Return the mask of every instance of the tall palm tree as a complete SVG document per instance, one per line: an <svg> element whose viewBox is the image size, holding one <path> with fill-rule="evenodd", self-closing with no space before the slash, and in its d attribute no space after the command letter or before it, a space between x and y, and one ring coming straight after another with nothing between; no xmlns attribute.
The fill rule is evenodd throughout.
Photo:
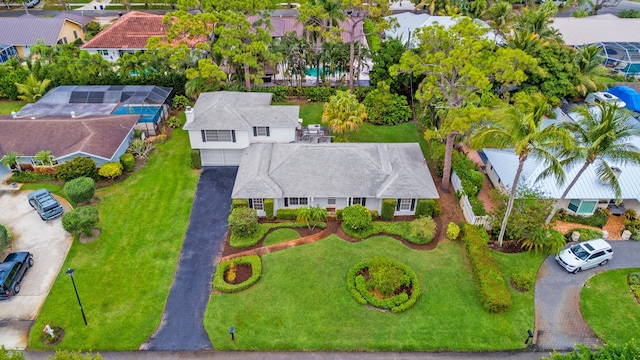
<svg viewBox="0 0 640 360"><path fill-rule="evenodd" d="M496 2L489 7L483 14L485 20L496 34L501 36L504 38L511 30L517 18L518 14L514 11L510 2L501 0Z"/></svg>
<svg viewBox="0 0 640 360"><path fill-rule="evenodd" d="M337 91L335 95L331 97L329 102L324 104L322 118L322 123L327 123L332 131L342 134L346 134L346 131L357 130L366 117L366 113L364 105L359 103L355 95L352 94L347 91Z"/></svg>
<svg viewBox="0 0 640 360"><path fill-rule="evenodd" d="M15 83L16 88L21 95L18 96L19 99L29 102L34 102L41 98L47 91L47 89L52 80L46 79L39 81L32 72L22 84L18 83Z"/></svg>
<svg viewBox="0 0 640 360"><path fill-rule="evenodd" d="M604 59L601 53L601 49L594 45L588 45L581 48L578 52L576 60L578 66L580 83L577 87L578 92L585 96L589 90L594 91L602 90L607 88L605 83L598 79L598 76L606 75L610 70L602 65Z"/></svg>
<svg viewBox="0 0 640 360"><path fill-rule="evenodd" d="M577 107L576 111L580 116L576 122L564 122L561 127L569 131L575 139L575 145L565 149L561 154L561 163L565 168L569 169L581 163L582 165L563 193L546 220L547 225L551 220L562 202L587 168L593 164L596 164L596 174L613 192L617 201L621 200L621 188L613 169L614 165L622 165L629 164L640 165L640 150L635 144L640 136L640 130L628 122L628 113L620 109L615 104L603 103L597 106L597 110L591 110L586 106Z"/></svg>
<svg viewBox="0 0 640 360"><path fill-rule="evenodd" d="M23 155L15 151L11 151L11 152L6 153L2 159L2 164L11 168L15 167L18 171L22 171L19 161L20 157L24 156Z"/></svg>
<svg viewBox="0 0 640 360"><path fill-rule="evenodd" d="M511 212L518 185L525 161L531 156L541 159L548 167L549 171L559 178L564 176L563 169L559 161L554 155L554 151L568 144L571 139L567 131L555 126L542 127L542 118L549 108L546 98L540 93L530 94L520 93L516 95L514 105L499 109L496 114L496 120L492 123L478 129L472 134L471 141L472 146L477 149L485 147L504 148L513 148L519 160L518 165L510 192L510 196L498 239L499 246L502 246L507 223Z"/></svg>

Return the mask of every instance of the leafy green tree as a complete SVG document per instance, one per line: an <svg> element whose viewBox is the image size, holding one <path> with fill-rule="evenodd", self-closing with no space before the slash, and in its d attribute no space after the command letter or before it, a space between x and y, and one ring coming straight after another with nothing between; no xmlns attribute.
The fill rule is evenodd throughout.
<svg viewBox="0 0 640 360"><path fill-rule="evenodd" d="M369 72L371 86L376 86L378 82L383 81L389 85L392 93L404 95L409 98L414 96L412 86L413 83L418 84L422 81L422 77L415 77L411 74L405 73L400 73L395 76L390 75L390 67L394 65L398 65L403 54L406 50L405 46L399 39L391 38L381 43L380 49L372 54L373 65Z"/></svg>
<svg viewBox="0 0 640 360"><path fill-rule="evenodd" d="M565 130L552 125L542 129L542 119L549 108L546 98L541 93L533 94L518 93L514 106L509 106L498 111L490 124L476 129L472 135L471 140L472 146L477 149L485 147L504 148L513 148L519 160L518 165L510 191L509 200L502 223L498 240L499 246L502 246L508 220L512 210L520 178L525 162L530 155L542 160L548 167L550 172L560 179L565 175L558 159L554 156L553 151L569 145L571 139L570 134Z"/></svg>
<svg viewBox="0 0 640 360"><path fill-rule="evenodd" d="M23 83L15 83L16 88L21 95L17 97L24 101L31 102L35 102L39 99L46 93L49 86L52 80L46 79L39 81L32 72Z"/></svg>
<svg viewBox="0 0 640 360"><path fill-rule="evenodd" d="M90 206L83 206L64 214L62 218L62 223L64 230L75 236L77 235L84 234L91 237L93 228L98 224L99 220L98 210L94 207Z"/></svg>
<svg viewBox="0 0 640 360"><path fill-rule="evenodd" d="M21 65L21 61L16 57L12 57L0 65L0 97L5 97L13 100L17 100L20 93L19 93L15 84L24 82L27 78L29 74L28 69Z"/></svg>
<svg viewBox="0 0 640 360"><path fill-rule="evenodd" d="M550 0L542 4L538 7L527 7L523 8L522 15L517 18L517 28L522 31L528 31L532 33L537 34L543 39L558 42L562 41L558 30L552 27L552 18L556 15L558 8L556 4Z"/></svg>
<svg viewBox="0 0 640 360"><path fill-rule="evenodd" d="M378 82L376 89L375 89L368 94L363 102L367 115L367 121L373 124L384 125L394 125L411 120L412 114L411 110L404 96L391 93L390 88L384 81Z"/></svg>
<svg viewBox="0 0 640 360"><path fill-rule="evenodd" d="M449 191L452 152L455 137L469 131L473 123L483 119L486 114L484 104L492 99L489 93L494 83L499 85L498 92L505 93L510 85L521 84L527 77L524 71L536 68L536 61L521 50L501 47L497 47L494 41L485 37L487 29L475 23L470 18L461 18L454 25L447 29L440 25L426 27L416 35L420 46L414 51L409 51L404 54L399 65L391 67L391 74L404 73L411 73L424 76L423 81L419 84L416 97L424 109L435 107L440 110L437 114L441 120L437 127L438 131L425 132L425 137L446 137L446 149L444 163L444 170L441 189L445 192Z"/></svg>
<svg viewBox="0 0 640 360"><path fill-rule="evenodd" d="M21 173L22 169L19 162L20 159L23 155L18 152L14 151L12 151L5 154L1 161L4 166L7 166L13 169L17 169Z"/></svg>
<svg viewBox="0 0 640 360"><path fill-rule="evenodd" d="M327 123L331 131L344 135L349 131L357 130L366 117L366 111L364 105L360 104L355 96L346 91L337 91L336 94L330 97L330 101L323 106L322 122Z"/></svg>
<svg viewBox="0 0 640 360"><path fill-rule="evenodd" d="M483 17L487 23L496 34L506 38L511 32L518 16L517 12L513 10L511 3L503 0L499 0L494 3L483 13Z"/></svg>
<svg viewBox="0 0 640 360"><path fill-rule="evenodd" d="M251 208L234 208L231 213L228 219L229 229L235 234L241 236L247 236L253 234L258 228L258 216L256 210Z"/></svg>
<svg viewBox="0 0 640 360"><path fill-rule="evenodd" d="M100 23L94 20L93 20L88 23L85 26L86 33L85 36L86 39L89 40L97 35L102 29Z"/></svg>
<svg viewBox="0 0 640 360"><path fill-rule="evenodd" d="M583 105L575 109L579 116L575 122L562 122L561 127L571 133L575 141L561 153L562 160L561 164L569 171L582 163L582 165L564 191L546 220L547 225L551 220L560 206L581 175L594 163L596 174L615 194L616 201L620 201L622 196L619 182L614 171L614 166L630 164L640 165L640 148L636 145L637 139L640 134L640 130L628 122L629 114L611 103L602 103L597 106L598 111L594 111ZM558 183L563 184L564 178Z"/></svg>
<svg viewBox="0 0 640 360"><path fill-rule="evenodd" d="M577 55L576 59L578 70L578 74L580 81L577 87L577 91L584 96L590 91L598 91L606 89L607 85L598 77L604 76L610 72L609 69L602 65L604 59L601 53L601 49L594 45L587 45L579 49Z"/></svg>

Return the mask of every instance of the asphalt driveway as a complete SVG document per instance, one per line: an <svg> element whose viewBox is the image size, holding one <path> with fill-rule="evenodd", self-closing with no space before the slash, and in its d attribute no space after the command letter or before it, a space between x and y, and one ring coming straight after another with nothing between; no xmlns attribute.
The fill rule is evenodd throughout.
<svg viewBox="0 0 640 360"><path fill-rule="evenodd" d="M539 349L546 350L573 350L575 344L582 344L590 346L603 344L583 320L580 310L580 292L586 281L591 277L601 272L619 268L640 267L640 241L609 241L614 251L614 257L608 264L574 274L570 274L557 263L553 256L549 256L543 263L539 271L535 289L535 326L537 335L536 344Z"/></svg>
<svg viewBox="0 0 640 360"><path fill-rule="evenodd" d="M7 253L19 251L30 251L34 258L34 265L27 273L21 285L20 293L8 300L0 301L0 344L12 349L22 349L26 348L29 331L51 288L54 281L58 275L72 242L72 237L63 230L60 217L49 221L43 221L36 212L28 203L27 195L30 191L0 190L0 223L8 227L12 233L13 242L10 246L2 255L2 260ZM63 205L65 212L70 210L69 204L58 198Z"/></svg>
<svg viewBox="0 0 640 360"><path fill-rule="evenodd" d="M200 175L190 216L190 220L174 279L160 325L156 331L141 348L151 350L204 350L213 348L203 325L204 312L208 303L212 285L212 279L215 269L214 260L220 253L227 228L227 220L231 203L231 195L237 172L237 167L204 167Z"/></svg>

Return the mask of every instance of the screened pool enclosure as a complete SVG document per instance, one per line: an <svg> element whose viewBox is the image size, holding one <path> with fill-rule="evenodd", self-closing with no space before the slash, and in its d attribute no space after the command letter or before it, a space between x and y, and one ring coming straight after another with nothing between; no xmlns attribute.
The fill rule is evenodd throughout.
<svg viewBox="0 0 640 360"><path fill-rule="evenodd" d="M594 44L602 50L602 56L605 58L604 65L619 73L630 76L640 75L640 43L636 42L603 42Z"/></svg>

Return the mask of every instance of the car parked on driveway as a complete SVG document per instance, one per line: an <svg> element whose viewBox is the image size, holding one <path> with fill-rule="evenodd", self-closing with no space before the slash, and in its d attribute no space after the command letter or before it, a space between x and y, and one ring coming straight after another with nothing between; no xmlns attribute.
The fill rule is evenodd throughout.
<svg viewBox="0 0 640 360"><path fill-rule="evenodd" d="M579 243L568 248L560 252L555 258L558 263L569 272L574 273L601 265L601 266L606 264L613 258L613 251L610 245L603 239L597 239Z"/></svg>
<svg viewBox="0 0 640 360"><path fill-rule="evenodd" d="M33 257L30 252L16 252L8 255L2 263L0 263L0 300L7 299L20 292L20 286L28 269L34 264Z"/></svg>
<svg viewBox="0 0 640 360"><path fill-rule="evenodd" d="M29 194L28 197L29 204L35 209L43 220L48 220L53 219L63 214L63 209L61 205L51 194L48 190L44 189L39 189Z"/></svg>

